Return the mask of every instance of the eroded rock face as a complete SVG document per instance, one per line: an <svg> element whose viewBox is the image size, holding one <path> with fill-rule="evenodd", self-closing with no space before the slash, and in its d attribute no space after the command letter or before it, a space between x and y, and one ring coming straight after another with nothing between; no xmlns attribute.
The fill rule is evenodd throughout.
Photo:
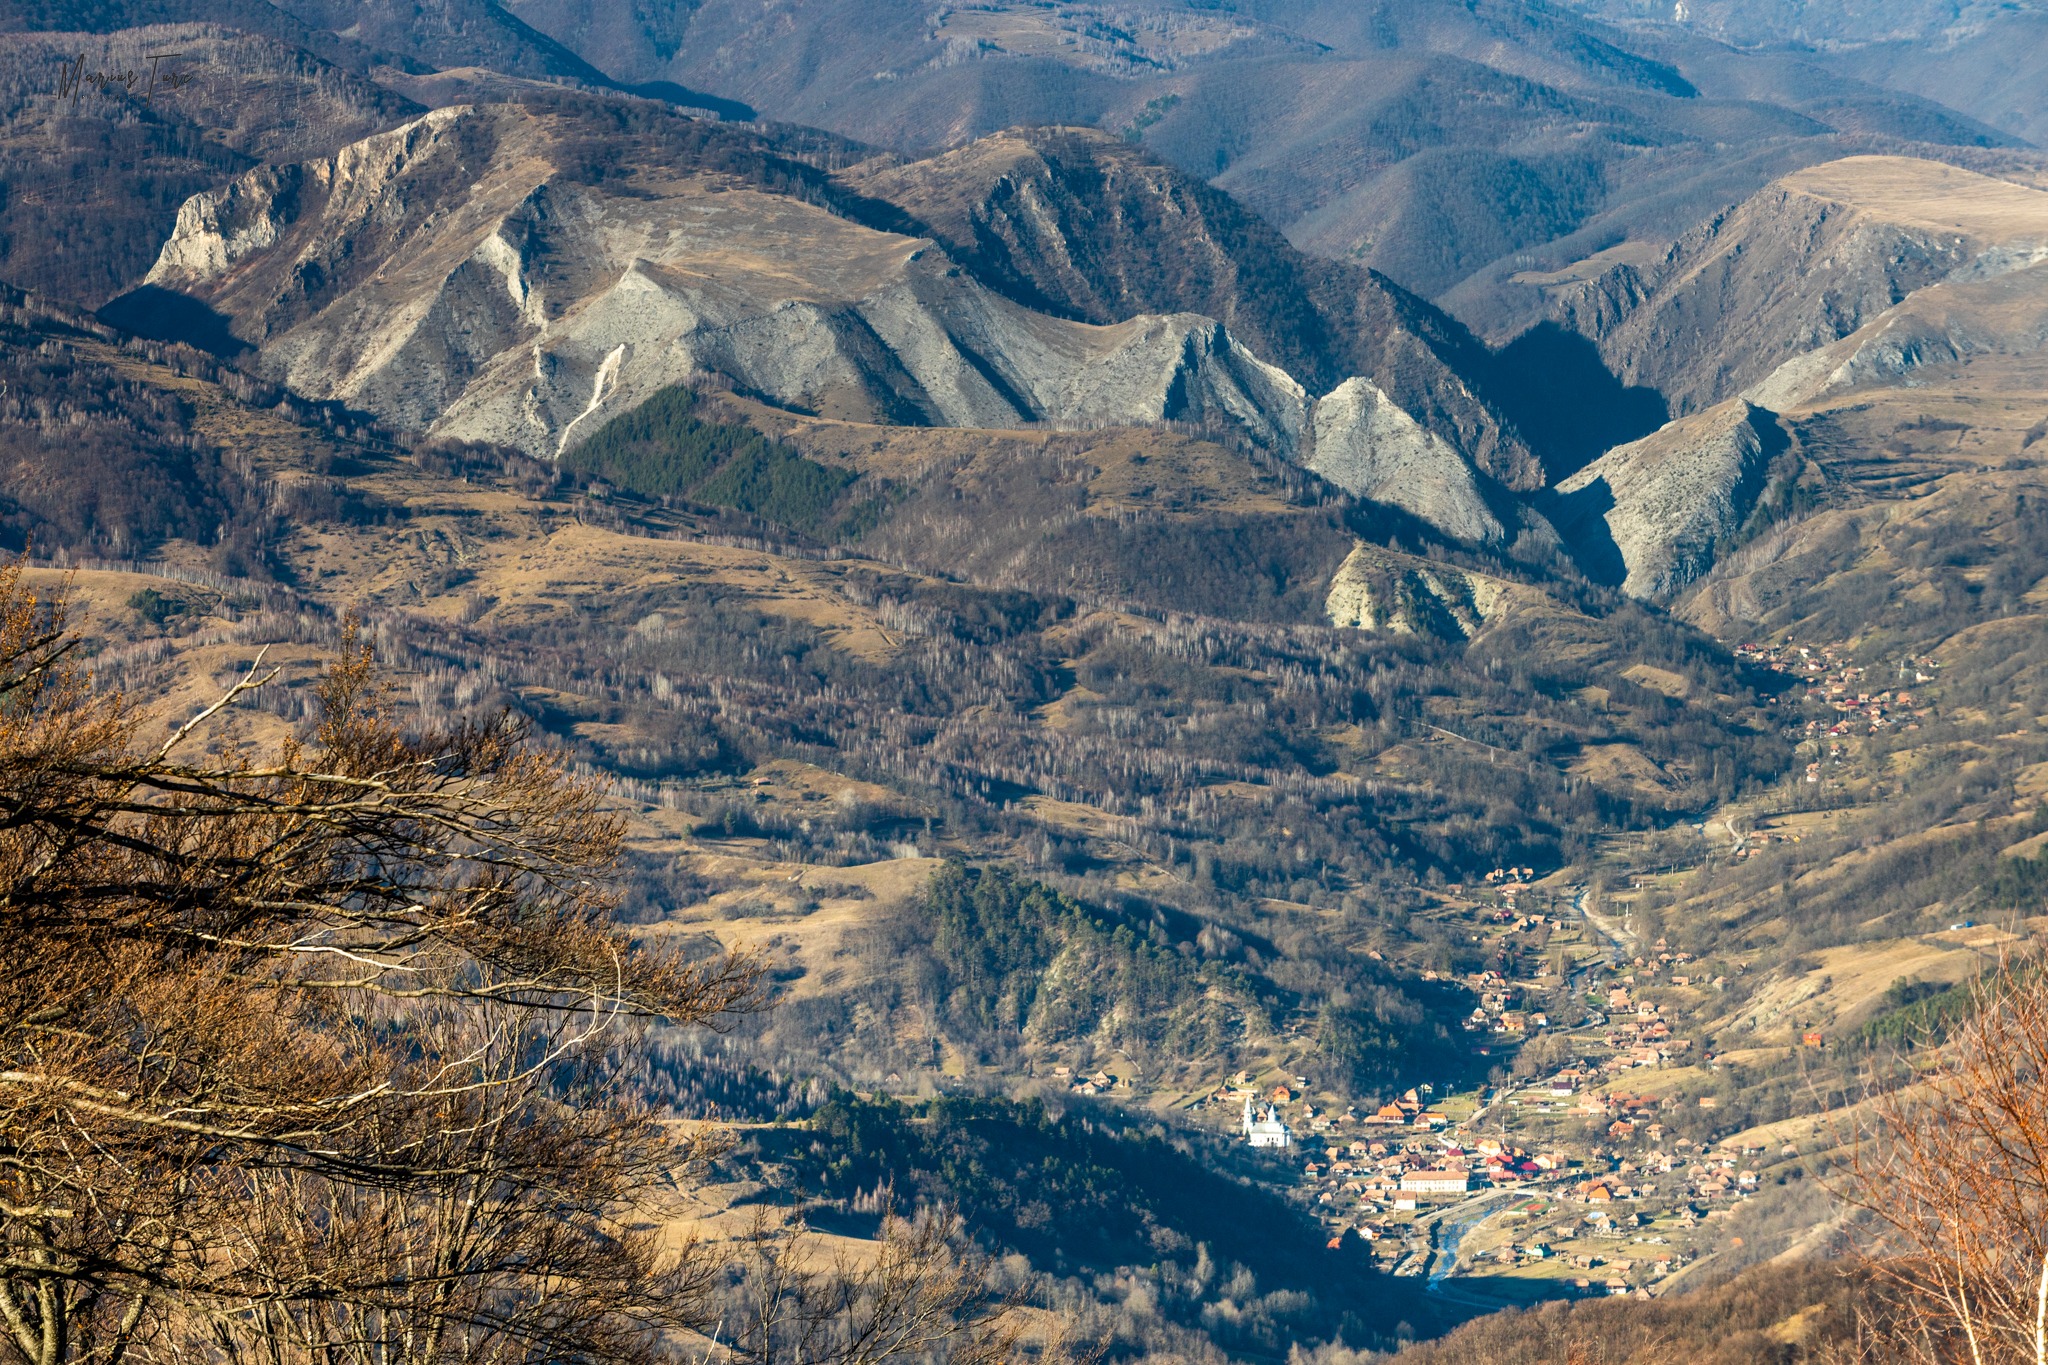
<svg viewBox="0 0 2048 1365"><path fill-rule="evenodd" d="M1907 298L1935 286L2001 275L2034 263L2048 240L2048 193L1937 163L1901 157L1862 156L1819 165L1784 178L1745 202L1684 235L1648 270L1627 263L1560 291L1552 303L1558 316L1596 341L1604 357L1626 383L1658 389L1678 414L1698 412L1743 393L1775 409L1810 396L1848 357L1820 355L1883 320ZM1867 356L1874 377L1921 363L1910 340L1888 362L1882 345Z"/></svg>
<svg viewBox="0 0 2048 1365"><path fill-rule="evenodd" d="M1356 377L1345 381L1316 405L1312 420L1314 443L1308 466L1345 490L1401 508L1448 534L1467 540L1498 540L1504 528L1489 508L1475 470L1448 442L1429 431L1367 379Z"/></svg>
<svg viewBox="0 0 2048 1365"><path fill-rule="evenodd" d="M1918 384L1926 377L1922 372L1952 370L1984 357L2033 357L2048 347L2048 215L2044 215L2044 243L2029 250L1990 252L1950 278L1918 292L1835 343L1791 358L1743 395L1749 402L1786 412L1843 390Z"/></svg>
<svg viewBox="0 0 2048 1365"><path fill-rule="evenodd" d="M1742 528L1765 487L1769 465L1787 443L1772 414L1739 399L1674 422L1650 436L1612 450L1560 484L1553 520L1589 572L1640 598L1665 600L1711 568L1716 551Z"/></svg>
<svg viewBox="0 0 2048 1365"><path fill-rule="evenodd" d="M1845 206L1778 186L1682 238L1671 248L1646 299L1624 312L1603 297L1586 311L1608 324L1595 338L1623 381L1658 389L1679 413L1700 411L1753 384L1790 356L1831 343L1896 303L1910 291L1944 277L1965 259L1955 244L1887 222L1867 220ZM1586 292L1640 292L1640 283L1601 281ZM1749 339L1741 347L1731 343L1737 334Z"/></svg>
<svg viewBox="0 0 2048 1365"><path fill-rule="evenodd" d="M1541 463L1480 382L1490 369L1484 348L1458 321L1382 276L1344 260L1308 257L1230 195L1152 159L1124 140L1086 129L1036 127L993 135L925 160L850 170L840 178L862 193L896 204L928 226L953 257L1012 297L1041 302L1048 311L1099 323L1124 320L1140 312L1194 312L1217 318L1260 356L1282 366L1312 392L1328 392L1353 375L1368 378L1399 407L1501 484L1525 492L1542 484Z"/></svg>
<svg viewBox="0 0 2048 1365"><path fill-rule="evenodd" d="M228 316L264 368L306 394L354 403L406 428L441 436L494 441L548 457L664 386L712 375L787 407L864 421L979 427L1221 421L1237 425L1259 443L1291 454L1307 425L1302 387L1207 317L1179 312L1096 326L1040 315L966 276L931 241L869 229L812 204L699 169L624 186L565 170L570 132L559 118L509 106L447 108L324 160L257 171L185 205L149 283L195 296Z"/></svg>
<svg viewBox="0 0 2048 1365"><path fill-rule="evenodd" d="M1770 464L1788 440L1848 393L1869 395L1959 382L2000 394L2036 388L2039 357L2048 353L2048 192L1936 162L1864 155L1799 171L1683 238L1646 270L1627 263L1567 286L1554 301L1583 327L1627 381L1660 387L1681 417L1650 436L1617 448L1556 486L1546 508L1587 571L1640 597L1668 600L1711 568L1714 557L1742 534L1773 475Z"/></svg>
<svg viewBox="0 0 2048 1365"><path fill-rule="evenodd" d="M1296 377L1212 316L1181 309L1090 321L1041 313L964 269L935 241L867 226L763 175L736 177L717 156L651 170L643 153L628 176L590 174L588 135L569 115L497 105L444 108L321 160L257 170L185 204L150 276L151 285L194 297L226 316L261 368L305 394L350 403L412 432L502 444L550 458L667 385L713 380L797 411L860 422L998 429L1042 424L1072 428L1176 421L1237 429L1266 449L1304 460L1344 489L1402 508L1454 538L1500 540L1513 503L1460 444L1463 407L1484 411L1418 335L1394 329L1418 358L1388 383L1352 376L1314 404Z"/></svg>
<svg viewBox="0 0 2048 1365"><path fill-rule="evenodd" d="M1524 596L1532 596L1534 591L1502 579L1415 559L1360 541L1335 573L1326 597L1325 612L1333 626L1393 634L1423 634L1452 639L1474 636Z"/></svg>

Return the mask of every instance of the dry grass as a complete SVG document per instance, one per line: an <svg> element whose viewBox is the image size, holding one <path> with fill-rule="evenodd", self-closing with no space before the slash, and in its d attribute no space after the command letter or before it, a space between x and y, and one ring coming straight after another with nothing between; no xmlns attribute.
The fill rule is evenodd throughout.
<svg viewBox="0 0 2048 1365"><path fill-rule="evenodd" d="M1897 156L1857 156L1819 165L1792 174L1779 183L1796 191L1854 206L1871 216L1903 225L1940 232L1957 232L1995 242L2029 236L2048 237L2048 193L1940 163Z"/></svg>
<svg viewBox="0 0 2048 1365"><path fill-rule="evenodd" d="M1847 945L1815 953L1821 965L1813 972L1775 980L1756 993L1739 1011L1741 1019L1755 1020L1759 1032L1783 1030L1789 1035L1811 1027L1826 1030L1851 1026L1877 1012L1890 985L1904 979L1951 983L1973 978L1987 962L1980 952L1999 931L1987 930L1968 935L1944 934Z"/></svg>
<svg viewBox="0 0 2048 1365"><path fill-rule="evenodd" d="M1666 796L1678 787L1661 769L1636 746L1624 743L1589 745L1573 758L1568 769L1574 775L1606 788L1631 787L1653 797Z"/></svg>
<svg viewBox="0 0 2048 1365"><path fill-rule="evenodd" d="M1692 692L1691 682L1680 674L1645 664L1638 664L1622 671L1622 676L1642 686L1674 698L1684 698Z"/></svg>
<svg viewBox="0 0 2048 1365"><path fill-rule="evenodd" d="M644 930L650 937L690 939L706 935L727 949L759 949L778 965L804 969L781 988L789 999L831 993L868 978L875 965L850 948L849 937L886 917L921 893L938 865L938 859L910 857L843 868L770 861L753 852L723 852L683 837L649 838L646 822L636 820L638 837L628 841L636 853L683 861L693 870L727 888L689 906L677 907L660 923Z"/></svg>

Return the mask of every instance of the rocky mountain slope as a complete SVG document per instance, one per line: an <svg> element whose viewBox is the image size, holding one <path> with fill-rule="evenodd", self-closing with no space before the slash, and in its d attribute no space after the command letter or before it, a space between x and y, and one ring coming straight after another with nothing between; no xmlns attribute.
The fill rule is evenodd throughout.
<svg viewBox="0 0 2048 1365"><path fill-rule="evenodd" d="M2025 265L2048 246L2048 192L1919 159L1864 157L1846 159L1783 178L1744 203L1689 232L1653 262L1620 262L1592 276L1551 286L1555 313L1594 341L1617 375L1661 391L1678 412L1696 411L1741 393L1797 358L1816 353L1881 317L1915 291L1962 274L1986 278Z"/></svg>
<svg viewBox="0 0 2048 1365"><path fill-rule="evenodd" d="M1453 536L1472 541L1498 540L1504 536L1503 518L1512 524L1517 518L1504 510L1508 500L1444 439L1422 426L1372 381L1358 376L1343 382L1314 408L1313 443L1307 466L1345 490L1407 510L1421 520Z"/></svg>
<svg viewBox="0 0 2048 1365"><path fill-rule="evenodd" d="M287 676L225 722L239 736L280 736L309 718L305 687L353 610L396 675L395 703L427 721L513 710L604 790L633 831L621 892L648 935L690 953L745 942L769 960L781 1006L713 1059L663 1055L646 1094L744 1108L765 1092L990 1088L1074 1105L1076 1133L1130 1103L1210 1159L1216 1084L1239 1068L1311 1087L1320 1119L1430 1077L1473 1097L1612 1048L1611 1029L1511 1038L1503 980L1570 1030L1606 954L1591 898L1645 951L1628 984L1704 1049L1783 1050L1788 1087L1834 1061L1790 1029L1856 1027L1905 968L1844 969L1878 937L1918 964L2048 789L2040 727L2045 272L2036 189L1926 160L1853 159L1797 172L1676 242L1600 239L1598 257L1530 283L1560 305L1550 325L1497 352L1363 264L1321 264L1213 187L1103 130L1035 129L886 155L822 133L685 118L660 104L483 70L401 72L365 67L442 106L346 124L362 77L298 73L317 120L267 129L218 96L166 139L225 146L157 231L148 282L98 317L0 292L0 542L72 567L94 673L174 717L266 646ZM1268 3L1209 11L1051 5L867 11L876 30L910 18L944 33L949 66L873 83L934 99L945 73L1062 72L1147 99L1129 118L1137 142L1209 120L1254 129L1228 84L1261 62L1302 83L1398 69L1403 82L1317 155L1448 279L1478 250L1454 204L1484 192L1539 239L1616 202L1551 196L1574 178L1512 175L1562 130L1646 139L1577 162L1744 177L1836 144L1763 101L1534 7ZM1156 1355L1276 1359L1289 1343L1390 1343L1408 1303L1323 1275L1367 1208L1331 1171L1325 1204L1287 1165L1241 1168L1331 1215L1336 1246L1280 1223L1296 1254L1217 1275L1237 1252L1185 1215L1207 1182L1156 1193L1169 1216L1079 1263L1053 1239L1073 1205L989 1200L1002 1241L1077 1303ZM1750 1146L1742 1083L1679 1064L1656 1072L1674 1136ZM1513 1141L1599 1163L1650 1160L1645 1143L1562 1114ZM837 1215L871 1207L881 1168L838 1166L839 1118L781 1134L836 1170ZM682 9L590 14L592 32L690 37ZM1805 673L1806 643L1912 697ZM1691 984L1652 982L1664 934L1701 958ZM794 68L863 61L850 17L842 53L790 44ZM124 334L120 316L209 342L216 354ZM1714 1219L1695 1248L1756 1244L1751 1224ZM1089 1175L1088 1208L1125 1209L1130 1182ZM816 24L827 4L725 16ZM1808 821L1788 828L1745 846L1760 810ZM1388 188L1440 184L1440 201L1402 209ZM1547 1095L1499 1119L1543 1123Z"/></svg>
<svg viewBox="0 0 2048 1365"><path fill-rule="evenodd" d="M1535 487L1543 478L1536 454L1486 393L1490 355L1463 327L1374 271L1305 256L1234 199L1103 134L1085 129L1010 130L923 161L855 167L840 178L860 192L898 205L936 236L954 257L1001 290L1061 314L1100 324L1124 321L1142 311L1189 311L1217 318L1253 350L1285 368L1313 394L1327 394L1351 377L1366 377L1404 411L1449 437L1487 473L1516 489ZM1318 421L1318 430L1338 424L1334 412Z"/></svg>
<svg viewBox="0 0 2048 1365"><path fill-rule="evenodd" d="M1928 161L1859 157L1794 174L1656 255L1570 273L1549 287L1559 319L1589 335L1620 381L1669 400L1679 424L1610 453L1557 486L1491 394L1515 356L1493 356L1450 320L1369 272L1314 266L1226 198L1091 132L1010 133L923 161L870 160L829 176L779 151L775 136L571 97L444 109L315 161L261 169L187 203L143 290L121 307L207 309L275 380L435 438L487 442L551 459L671 384L726 385L795 413L870 424L987 429L1185 423L1231 433L1460 541L1556 545L1552 516L1591 577L1661 600L1685 588L1746 533L1783 440L1768 415L1977 353L2029 354L2037 345L2031 265L2046 252L2044 192Z"/></svg>
<svg viewBox="0 0 2048 1365"><path fill-rule="evenodd" d="M447 108L321 161L261 171L187 204L147 283L200 300L229 317L268 369L300 391L360 405L405 428L557 455L583 430L672 383L712 374L788 407L860 420L979 427L1216 420L1236 424L1263 445L1291 448L1306 421L1305 394L1293 380L1243 347L1217 322L1187 314L1141 315L1117 326L1092 327L1037 315L968 279L929 242L866 228L802 200L660 157L622 194L575 168L595 131L576 120L503 105Z"/></svg>
<svg viewBox="0 0 2048 1365"><path fill-rule="evenodd" d="M950 182L951 161L849 175L837 186L774 151L771 139L643 108L623 130L607 107L571 102L449 107L320 160L257 170L189 202L126 316L208 309L268 374L306 394L359 406L400 428L555 457L610 418L674 383L722 382L796 412L885 424L992 428L1180 422L1212 425L1321 470L1342 487L1406 508L1456 537L1501 538L1518 519L1489 488L1537 486L1542 469L1505 419L1477 393L1489 355L1459 327L1414 298L1363 272L1318 271L1216 194L1087 137L1066 173L1130 178L1137 189L1044 195L1053 212L1009 276L990 264L986 241L963 242L964 270L940 240L866 225L935 207L932 185L970 196L988 189L976 157ZM1131 231L1187 202L1222 226L1187 225L1177 239L1215 267L1211 280L1167 268L1169 242L1151 262L1120 251ZM1268 281L1308 296L1295 310L1265 302ZM1307 382L1273 360L1268 346L1300 365ZM1193 310L1215 303L1229 322ZM1115 273L1087 273L1122 255Z"/></svg>
<svg viewBox="0 0 2048 1365"><path fill-rule="evenodd" d="M263 162L323 154L422 112L412 102L290 44L250 33L187 24L126 30L112 35L0 32L0 280L25 282L91 308L137 284L152 262L184 199ZM134 87L97 78L133 73ZM176 53L176 58L152 63L151 54Z"/></svg>
<svg viewBox="0 0 2048 1365"><path fill-rule="evenodd" d="M1682 238L1654 261L1612 263L1551 287L1560 315L1590 333L1621 375L1662 388L1683 416L1650 437L1613 449L1557 486L1550 513L1588 572L1633 594L1671 600L1764 552L1744 543L1783 545L1803 534L1785 525L1817 510L1928 496L1934 488L1981 486L1981 462L1955 463L1956 430L2000 427L2034 404L2048 347L2048 192L1922 160L1849 158L1794 175ZM1748 610L1722 588L1708 593L1719 612Z"/></svg>
<svg viewBox="0 0 2048 1365"><path fill-rule="evenodd" d="M1665 599L1698 578L1713 565L1718 550L1737 538L1764 490L1769 465L1787 443L1770 414L1738 399L1674 422L1650 436L1611 451L1558 485L1555 518L1561 533L1580 547L1581 562L1597 577L1639 597Z"/></svg>
<svg viewBox="0 0 2048 1365"><path fill-rule="evenodd" d="M271 379L430 438L479 442L553 459L671 385L729 387L793 414L890 427L1065 430L1178 422L1247 442L1459 542L1511 544L1532 563L1566 544L1586 574L1637 596L1671 599L1779 511L1808 467L1778 462L1804 411L1832 392L1908 382L1918 369L2038 349L2033 263L2048 257L2043 191L1923 159L1856 157L1795 173L1656 253L1614 252L1542 282L1560 323L1591 339L1609 383L1659 397L1679 421L1587 464L1532 449L1509 413L1543 416L1542 361L1515 349L1494 355L1448 318L1368 270L1313 264L1225 196L1100 135L1079 129L1009 132L927 159L869 158L826 172L801 142L602 99L526 93L515 103L447 107L324 158L256 170L187 202L146 283L109 316L207 317Z"/></svg>

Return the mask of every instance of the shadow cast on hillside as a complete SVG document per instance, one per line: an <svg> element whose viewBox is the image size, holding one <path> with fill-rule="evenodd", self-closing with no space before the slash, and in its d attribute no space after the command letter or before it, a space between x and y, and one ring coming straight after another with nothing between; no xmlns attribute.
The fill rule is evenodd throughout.
<svg viewBox="0 0 2048 1365"><path fill-rule="evenodd" d="M1608 369L1592 340L1547 320L1524 332L1495 354L1490 392L1539 455L1550 483L1561 481L1608 450L1650 434L1669 421L1668 403L1656 389L1626 385Z"/></svg>
<svg viewBox="0 0 2048 1365"><path fill-rule="evenodd" d="M684 108L705 110L714 114L723 122L753 122L758 115L751 106L740 101L717 96L685 87L672 81L659 80L619 87L629 93L646 98L661 100Z"/></svg>
<svg viewBox="0 0 2048 1365"><path fill-rule="evenodd" d="M1627 578L1628 567L1605 518L1617 501L1605 477L1594 479L1584 487L1569 493L1550 492L1544 497L1542 508L1566 543L1575 562L1591 581L1616 588Z"/></svg>
<svg viewBox="0 0 2048 1365"><path fill-rule="evenodd" d="M103 322L133 334L159 341L183 343L230 361L252 348L250 344L233 335L228 318L194 297L153 285L144 285L107 302L96 315Z"/></svg>

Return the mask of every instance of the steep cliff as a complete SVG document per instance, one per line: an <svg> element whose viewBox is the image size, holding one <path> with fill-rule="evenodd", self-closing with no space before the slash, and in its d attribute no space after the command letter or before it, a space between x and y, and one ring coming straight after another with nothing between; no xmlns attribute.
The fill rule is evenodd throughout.
<svg viewBox="0 0 2048 1365"><path fill-rule="evenodd" d="M1467 540L1493 540L1503 536L1503 526L1490 508L1477 471L1444 440L1423 427L1365 378L1346 380L1316 406L1313 416L1314 449L1308 467L1344 489L1407 511L1443 531Z"/></svg>
<svg viewBox="0 0 2048 1365"><path fill-rule="evenodd" d="M861 193L896 204L924 224L956 259L997 288L1057 313L1098 323L1121 322L1143 312L1195 312L1219 319L1247 346L1290 372L1312 393L1328 393L1353 375L1366 377L1404 411L1509 487L1529 489L1542 483L1539 461L1483 390L1488 354L1461 324L1376 273L1345 262L1307 257L1233 198L1147 156L1129 144L1090 130L1037 128L1007 131L926 160L860 166L840 178Z"/></svg>
<svg viewBox="0 0 2048 1365"><path fill-rule="evenodd" d="M574 102L447 107L324 158L256 169L185 204L148 280L150 296L217 315L263 371L305 393L361 407L404 429L555 455L668 385L727 387L794 412L863 423L988 429L1183 424L1230 433L1314 468L1345 489L1402 508L1455 538L1504 539L1506 488L1539 485L1541 466L1458 366L1484 374L1489 355L1451 320L1362 271L1314 268L1224 197L1093 137L1053 137L1081 149L1061 171L1032 151L1032 173L988 182L981 157L827 177L779 153L770 133L647 113L623 131ZM1179 220L1147 257L1139 247L1163 219Z"/></svg>
<svg viewBox="0 0 2048 1365"><path fill-rule="evenodd" d="M660 169L620 178L587 166L591 130L571 115L502 105L446 108L328 158L256 171L186 204L148 282L216 308L257 352L257 364L301 391L358 405L406 428L552 454L667 384L710 376L791 409L872 422L983 427L1189 422L1234 424L1261 445L1291 451L1308 420L1304 390L1209 317L1146 313L1103 327L1040 315L967 276L930 241L864 227L768 176L733 173L715 140L684 161L675 145L641 148Z"/></svg>
<svg viewBox="0 0 2048 1365"><path fill-rule="evenodd" d="M1771 461L1787 444L1772 415L1738 399L1672 423L1651 436L1614 449L1559 485L1554 521L1590 573L1639 598L1666 599L1709 571L1716 557L1741 530L1762 493Z"/></svg>

